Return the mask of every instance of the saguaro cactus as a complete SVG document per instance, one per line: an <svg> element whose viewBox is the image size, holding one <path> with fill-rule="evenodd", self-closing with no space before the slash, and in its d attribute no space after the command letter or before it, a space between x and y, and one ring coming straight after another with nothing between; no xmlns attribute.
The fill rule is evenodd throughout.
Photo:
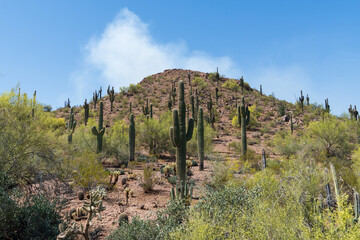
<svg viewBox="0 0 360 240"><path fill-rule="evenodd" d="M291 132L291 136L293 133L293 124L292 115L290 115L290 124Z"/></svg>
<svg viewBox="0 0 360 240"><path fill-rule="evenodd" d="M99 97L97 92L95 89L95 93L94 91L93 95L94 109L96 109L96 105L98 101L99 98L97 97Z"/></svg>
<svg viewBox="0 0 360 240"><path fill-rule="evenodd" d="M99 94L99 98L101 101L102 95L102 87L100 87Z"/></svg>
<svg viewBox="0 0 360 240"><path fill-rule="evenodd" d="M304 97L301 89L301 96L299 98L300 104L301 102L301 108L303 112L303 107Z"/></svg>
<svg viewBox="0 0 360 240"><path fill-rule="evenodd" d="M328 112L329 114L330 110L330 106L328 101L328 97L326 100L325 98L325 108L326 112Z"/></svg>
<svg viewBox="0 0 360 240"><path fill-rule="evenodd" d="M308 93L306 97L307 105L308 107L309 105L309 98Z"/></svg>
<svg viewBox="0 0 360 240"><path fill-rule="evenodd" d="M355 214L354 222L358 222L359 217L360 213L360 204L359 193L355 191L354 196L354 216Z"/></svg>
<svg viewBox="0 0 360 240"><path fill-rule="evenodd" d="M247 106L245 108L245 101L243 96L241 106L238 106L238 122L241 127L241 131L242 147L242 152L245 157L247 149L246 128L248 124L249 126L250 120L250 112Z"/></svg>
<svg viewBox="0 0 360 240"><path fill-rule="evenodd" d="M172 99L172 103L174 107L176 103L176 94L177 96L176 91L175 82L173 82L172 87L171 93Z"/></svg>
<svg viewBox="0 0 360 240"><path fill-rule="evenodd" d="M87 103L87 99L85 99L84 106L83 105L84 111L84 121L86 127L88 121L89 115L89 104Z"/></svg>
<svg viewBox="0 0 360 240"><path fill-rule="evenodd" d="M103 102L100 102L99 119L98 124L98 128L95 127L97 126L93 126L91 130L94 135L97 136L97 153L100 153L102 150L102 144L103 136L105 132L105 127L103 127Z"/></svg>
<svg viewBox="0 0 360 240"><path fill-rule="evenodd" d="M69 133L68 138L68 143L71 144L72 142L72 136L75 130L76 126L76 120L75 122L74 117L73 108L71 108L69 119L68 123L67 124L67 128Z"/></svg>
<svg viewBox="0 0 360 240"><path fill-rule="evenodd" d="M132 113L132 102L130 102L129 105L129 113Z"/></svg>
<svg viewBox="0 0 360 240"><path fill-rule="evenodd" d="M130 114L129 135L129 161L133 161L135 158L135 126L134 115L132 114Z"/></svg>
<svg viewBox="0 0 360 240"><path fill-rule="evenodd" d="M191 117L188 122L188 128L186 132L186 125L185 121L186 115L186 109L184 99L184 84L182 80L179 83L179 96L178 100L179 108L179 113L177 109L173 109L173 126L169 130L170 134L170 138L173 144L176 149L176 164L177 168L176 169L177 177L181 182L185 182L186 178L186 145L187 141L191 140L193 132L194 121Z"/></svg>
<svg viewBox="0 0 360 240"><path fill-rule="evenodd" d="M239 82L239 86L240 84L242 95L244 91L244 80L242 75Z"/></svg>
<svg viewBox="0 0 360 240"><path fill-rule="evenodd" d="M218 92L220 90L216 87L215 91L216 103L218 103Z"/></svg>
<svg viewBox="0 0 360 240"><path fill-rule="evenodd" d="M265 170L267 165L266 160L265 149L262 149L262 160L261 158L262 162L262 170Z"/></svg>
<svg viewBox="0 0 360 240"><path fill-rule="evenodd" d="M152 109L152 105L151 103L149 108L149 102L147 98L146 104L147 105L143 106L143 113L148 119L149 117L152 118L153 116Z"/></svg>
<svg viewBox="0 0 360 240"><path fill-rule="evenodd" d="M262 95L262 85L260 83L260 95Z"/></svg>
<svg viewBox="0 0 360 240"><path fill-rule="evenodd" d="M202 107L200 107L198 113L198 115L197 120L198 118L197 125L197 140L198 148L199 166L199 170L202 171L204 170L204 130L203 115L203 111Z"/></svg>
<svg viewBox="0 0 360 240"><path fill-rule="evenodd" d="M169 97L168 104L169 111L171 111L172 107L172 104L171 93L169 93Z"/></svg>
<svg viewBox="0 0 360 240"><path fill-rule="evenodd" d="M114 87L112 87L111 91L110 89L110 85L109 85L107 90L107 94L108 94L111 105L111 113L113 110L113 103L115 99L115 94Z"/></svg>

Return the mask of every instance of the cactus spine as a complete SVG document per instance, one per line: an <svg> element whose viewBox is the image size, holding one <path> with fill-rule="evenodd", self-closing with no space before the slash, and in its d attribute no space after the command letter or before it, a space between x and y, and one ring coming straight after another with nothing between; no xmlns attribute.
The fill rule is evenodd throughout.
<svg viewBox="0 0 360 240"><path fill-rule="evenodd" d="M94 135L97 136L97 153L100 153L102 150L102 144L103 136L105 132L105 127L103 127L103 102L100 102L99 119L98 124L98 128L95 127L97 126L93 126L91 130Z"/></svg>
<svg viewBox="0 0 360 240"><path fill-rule="evenodd" d="M241 127L241 131L242 147L242 151L244 157L246 154L247 148L246 129L250 122L250 112L247 106L245 108L245 101L243 96L241 106L238 106L238 122Z"/></svg>
<svg viewBox="0 0 360 240"><path fill-rule="evenodd" d="M75 122L74 117L73 108L71 108L69 119L68 123L67 124L67 128L69 132L68 139L68 144L71 144L72 142L72 136L75 130L76 126L76 120Z"/></svg>
<svg viewBox="0 0 360 240"><path fill-rule="evenodd" d="M87 99L85 99L84 106L83 105L84 111L84 121L86 127L88 121L89 115L89 104L87 103Z"/></svg>
<svg viewBox="0 0 360 240"><path fill-rule="evenodd" d="M198 118L197 125L197 140L198 148L199 166L199 170L202 171L204 170L204 130L203 115L203 111L202 107L200 107L198 113L198 115L197 120Z"/></svg>
<svg viewBox="0 0 360 240"><path fill-rule="evenodd" d="M111 105L111 113L113 110L113 103L115 99L115 95L114 88L113 86L111 90L110 91L110 86L108 86L107 93L108 94Z"/></svg>
<svg viewBox="0 0 360 240"><path fill-rule="evenodd" d="M130 155L129 161L133 161L135 158L135 126L134 115L132 114L130 114L129 135L129 157Z"/></svg>
<svg viewBox="0 0 360 240"><path fill-rule="evenodd" d="M179 83L179 97L178 99L179 111L176 109L173 110L173 126L169 130L170 134L170 138L173 144L176 149L176 167L177 177L181 182L185 182L186 178L186 142L191 140L193 132L194 121L191 117L188 122L188 129L186 132L186 125L185 121L186 109L184 99L184 84L182 80Z"/></svg>
<svg viewBox="0 0 360 240"><path fill-rule="evenodd" d="M303 112L303 107L304 97L301 89L301 96L299 98L300 104L301 102L301 108Z"/></svg>

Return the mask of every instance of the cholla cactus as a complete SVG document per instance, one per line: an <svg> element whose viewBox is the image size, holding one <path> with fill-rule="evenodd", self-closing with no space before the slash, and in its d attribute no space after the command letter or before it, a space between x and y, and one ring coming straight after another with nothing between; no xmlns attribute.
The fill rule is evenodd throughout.
<svg viewBox="0 0 360 240"><path fill-rule="evenodd" d="M76 210L75 214L83 215L85 212L86 222L85 227L81 224L74 223L69 227L65 229L63 225L59 226L59 230L62 232L57 236L57 240L63 239L67 239L73 236L82 235L86 240L90 240L89 231L90 223L94 216L98 216L101 221L101 212L105 209L102 203L103 197L106 196L106 192L104 188L99 187L95 190L90 191L90 199L84 202L83 206Z"/></svg>

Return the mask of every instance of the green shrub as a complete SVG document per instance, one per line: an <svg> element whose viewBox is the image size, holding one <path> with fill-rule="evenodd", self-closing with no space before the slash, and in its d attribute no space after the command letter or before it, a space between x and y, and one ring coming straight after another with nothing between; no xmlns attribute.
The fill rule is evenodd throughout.
<svg viewBox="0 0 360 240"><path fill-rule="evenodd" d="M207 90L208 86L208 85L204 80L203 78L199 77L195 77L192 82L193 85L197 86L200 92L205 91L203 90Z"/></svg>
<svg viewBox="0 0 360 240"><path fill-rule="evenodd" d="M58 226L62 221L59 211L55 203L51 202L41 195L35 195L28 197L13 196L0 187L0 239L55 239L59 233Z"/></svg>
<svg viewBox="0 0 360 240"><path fill-rule="evenodd" d="M241 89L240 85L238 83L235 79L230 79L226 81L222 86L222 87L230 90L235 92L239 92Z"/></svg>

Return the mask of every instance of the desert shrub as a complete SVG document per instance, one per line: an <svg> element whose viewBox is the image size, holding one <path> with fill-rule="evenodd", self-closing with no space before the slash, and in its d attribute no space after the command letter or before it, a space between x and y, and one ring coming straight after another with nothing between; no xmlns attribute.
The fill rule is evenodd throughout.
<svg viewBox="0 0 360 240"><path fill-rule="evenodd" d="M282 117L283 116L285 115L285 109L286 111L285 104L283 102L279 102L278 105L278 115Z"/></svg>
<svg viewBox="0 0 360 240"><path fill-rule="evenodd" d="M55 133L52 131L59 128L58 121L52 117L52 114L42 110L42 106L36 103L34 104L27 98L26 94L18 95L13 88L11 92L0 94L0 126L1 130L0 139L0 175L4 173L16 184L30 184L36 182L39 176L48 176L56 174L55 170L61 162L57 156L56 150L58 146L58 142ZM33 108L35 113L33 118L32 113Z"/></svg>
<svg viewBox="0 0 360 240"><path fill-rule="evenodd" d="M142 220L137 217L133 218L130 223L124 223L119 226L118 229L111 233L106 239L111 240L119 239L130 240L138 240L136 239L148 240L146 239L152 240L169 239L169 234L179 227L187 218L188 214L188 208L183 201L170 201L165 209L157 211L155 220Z"/></svg>
<svg viewBox="0 0 360 240"><path fill-rule="evenodd" d="M115 122L114 122L110 130L109 132L108 130L107 138L105 138L106 143L106 150L105 148L106 153L117 158L120 162L127 162L129 159L129 137L128 139L129 133L129 128L128 124L126 124L124 120L119 120Z"/></svg>
<svg viewBox="0 0 360 240"><path fill-rule="evenodd" d="M158 182L159 180L156 176L157 171L156 173L153 169L153 166L149 164L146 164L143 170L143 175L140 180L140 187L143 189L145 193L152 191L155 186Z"/></svg>
<svg viewBox="0 0 360 240"><path fill-rule="evenodd" d="M55 239L58 233L59 233L58 226L62 221L56 203L51 202L42 195L22 196L18 194L14 195L4 190L0 185L0 239Z"/></svg>
<svg viewBox="0 0 360 240"><path fill-rule="evenodd" d="M195 77L192 82L199 90L201 92L207 89L208 85L204 80L203 78L199 77Z"/></svg>
<svg viewBox="0 0 360 240"><path fill-rule="evenodd" d="M218 73L214 72L210 73L209 72L208 78L210 81L215 82L217 81L217 77ZM220 76L219 77L220 79Z"/></svg>
<svg viewBox="0 0 360 240"><path fill-rule="evenodd" d="M356 123L349 121L345 121L339 120L329 115L322 121L314 122L310 123L307 129L308 136L312 139L319 143L317 151L320 153L325 153L326 157L349 158L352 152L355 148L358 138L357 132L358 132Z"/></svg>
<svg viewBox="0 0 360 240"><path fill-rule="evenodd" d="M296 154L301 148L300 142L288 131L284 130L285 131L278 131L274 137L272 142L277 152L278 153L284 156L289 157Z"/></svg>
<svg viewBox="0 0 360 240"><path fill-rule="evenodd" d="M165 114L161 115L159 119L146 119L142 116L137 119L137 140L141 145L149 150L149 154L158 155L164 152L171 151L172 147L170 144L170 139L168 134L169 128L172 123L172 117L171 112L167 111Z"/></svg>
<svg viewBox="0 0 360 240"><path fill-rule="evenodd" d="M97 186L106 184L106 180L108 173L104 169L101 163L98 159L98 155L91 151L79 151L75 150L70 153L69 157L65 160L63 164L63 168L66 168L69 173L69 177L73 180L72 184L80 187L85 190L89 190Z"/></svg>
<svg viewBox="0 0 360 240"><path fill-rule="evenodd" d="M205 154L209 154L212 152L213 148L212 139L213 139L215 135L215 131L212 129L211 125L204 121L204 150ZM194 128L193 135L191 140L187 142L187 151L191 154L197 156L198 154L197 135L197 128L198 127Z"/></svg>
<svg viewBox="0 0 360 240"><path fill-rule="evenodd" d="M235 92L239 92L241 89L240 85L238 83L235 79L230 79L226 81L222 86L222 87L230 90Z"/></svg>
<svg viewBox="0 0 360 240"><path fill-rule="evenodd" d="M251 106L249 109L250 113L250 124L245 127L250 130L254 130L259 127L260 124L258 123L256 119L257 115L256 108L255 106ZM241 128L240 127L238 120L238 116L236 115L235 114L231 121L233 127ZM256 114L251 114L254 113Z"/></svg>

